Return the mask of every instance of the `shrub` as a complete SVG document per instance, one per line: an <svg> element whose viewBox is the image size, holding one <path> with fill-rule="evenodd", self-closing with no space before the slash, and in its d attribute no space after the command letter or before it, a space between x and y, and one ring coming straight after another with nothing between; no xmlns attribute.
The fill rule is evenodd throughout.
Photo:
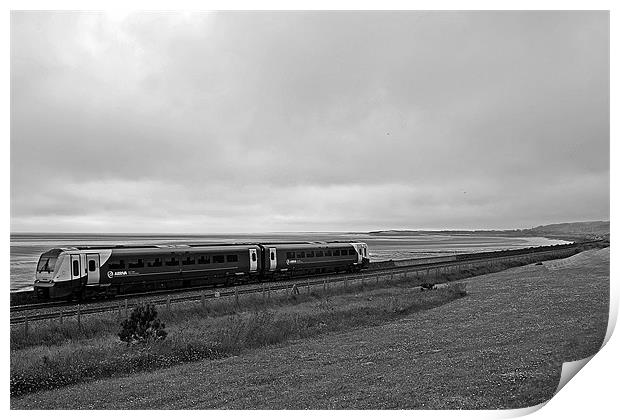
<svg viewBox="0 0 620 420"><path fill-rule="evenodd" d="M121 323L121 330L118 334L120 340L129 343L142 342L152 340L164 339L167 335L165 329L165 324L160 321L157 317L157 312L154 304L139 304L132 312L129 319L125 320Z"/></svg>

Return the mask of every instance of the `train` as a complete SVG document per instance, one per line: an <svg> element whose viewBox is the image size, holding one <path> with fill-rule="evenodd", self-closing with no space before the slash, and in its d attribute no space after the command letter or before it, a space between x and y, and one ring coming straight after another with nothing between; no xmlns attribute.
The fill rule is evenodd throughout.
<svg viewBox="0 0 620 420"><path fill-rule="evenodd" d="M145 245L86 246L55 248L43 253L37 263L34 284L35 295L39 300L58 299L81 300L92 297L112 297L118 295L163 289L179 289L197 286L218 285L227 286L252 282L267 281L319 274L359 271L369 266L368 244L361 242L283 242L279 243L251 243L217 244L192 243L182 244Z"/></svg>

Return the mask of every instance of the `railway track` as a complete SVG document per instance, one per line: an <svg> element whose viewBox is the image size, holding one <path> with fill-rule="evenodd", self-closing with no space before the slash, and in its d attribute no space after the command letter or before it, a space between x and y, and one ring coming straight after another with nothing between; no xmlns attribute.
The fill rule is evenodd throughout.
<svg viewBox="0 0 620 420"><path fill-rule="evenodd" d="M560 249L548 249L498 256L476 258L472 257L464 260L419 264L385 268L371 268L362 273L351 273L326 276L322 275L302 277L273 282L248 284L222 288L204 287L170 291L154 291L121 296L111 299L89 302L49 302L12 306L10 324L17 324L41 320L77 316L78 320L83 315L116 311L120 313L124 307L125 312L147 298L150 303L169 306L173 304L184 302L207 301L205 300L240 296L259 293L268 294L272 292L304 287L309 291L313 287L323 285L323 289L333 283L353 281L364 282L373 279L377 282L383 277L406 276L411 273L418 278L420 274L427 277L434 275L436 279L440 274L455 268L459 270L463 268L518 260L525 263L529 263L572 256L580 243L573 246L564 246ZM48 312L47 309L60 309L60 312ZM186 294L200 290L200 294Z"/></svg>

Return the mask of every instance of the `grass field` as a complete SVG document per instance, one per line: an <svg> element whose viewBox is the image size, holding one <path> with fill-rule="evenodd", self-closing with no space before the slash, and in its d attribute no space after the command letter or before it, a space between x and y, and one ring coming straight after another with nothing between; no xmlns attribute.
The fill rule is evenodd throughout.
<svg viewBox="0 0 620 420"><path fill-rule="evenodd" d="M170 408L367 408L518 408L537 404L551 398L557 385L563 361L580 359L596 352L602 343L607 323L609 296L609 248L589 251L565 260L516 268L475 278L468 282L466 297L416 311L404 311L397 317L380 319L373 314L365 321L307 336L297 335L275 345L255 346L232 357L192 362L154 371L99 380L54 390L34 393L11 399L11 408Z"/></svg>

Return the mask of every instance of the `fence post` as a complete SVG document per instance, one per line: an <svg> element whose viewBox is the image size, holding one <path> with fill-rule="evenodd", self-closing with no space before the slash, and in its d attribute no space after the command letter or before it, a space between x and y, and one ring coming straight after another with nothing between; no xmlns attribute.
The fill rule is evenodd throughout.
<svg viewBox="0 0 620 420"><path fill-rule="evenodd" d="M376 278L376 284L380 283L379 282L379 276L377 273Z"/></svg>
<svg viewBox="0 0 620 420"><path fill-rule="evenodd" d="M323 283L323 290L325 293L326 289L326 281L324 278Z"/></svg>
<svg viewBox="0 0 620 420"><path fill-rule="evenodd" d="M60 312L60 321L59 319L61 326L63 323L63 318L64 312L62 309Z"/></svg>
<svg viewBox="0 0 620 420"><path fill-rule="evenodd" d="M310 284L308 279L307 281L307 294L311 293L310 292Z"/></svg>
<svg viewBox="0 0 620 420"><path fill-rule="evenodd" d="M166 308L168 312L170 312L170 308L171 302L169 294L167 297L166 304Z"/></svg>

